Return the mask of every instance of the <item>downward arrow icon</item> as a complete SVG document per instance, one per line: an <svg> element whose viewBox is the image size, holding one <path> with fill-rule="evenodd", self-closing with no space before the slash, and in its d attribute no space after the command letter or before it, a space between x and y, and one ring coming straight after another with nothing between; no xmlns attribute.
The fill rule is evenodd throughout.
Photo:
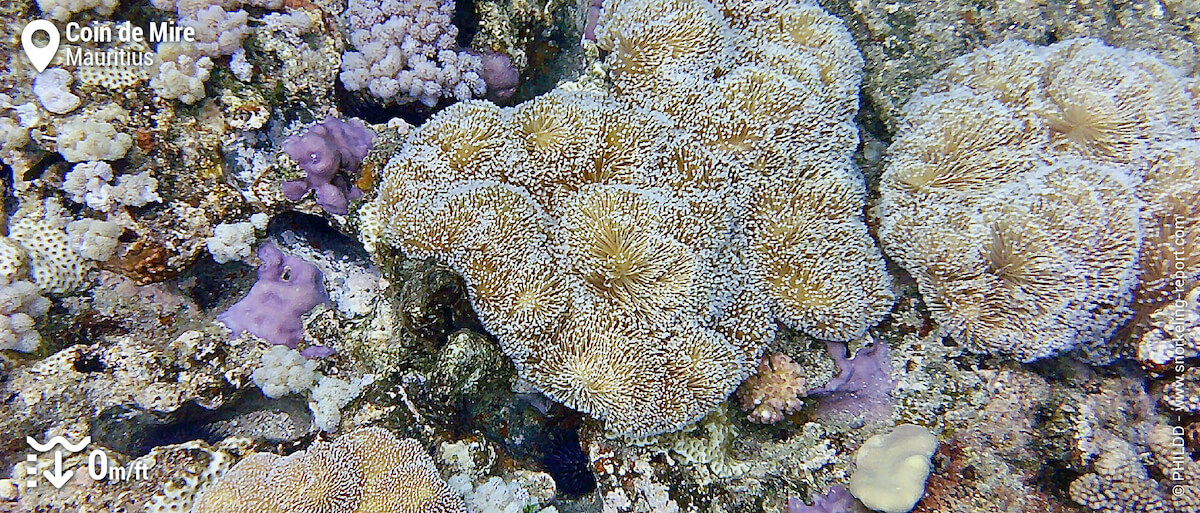
<svg viewBox="0 0 1200 513"><path fill-rule="evenodd" d="M55 451L55 458L54 473L49 470L43 472L43 476L58 490L69 480L73 477L75 471L69 470L63 471L63 459L61 451Z"/></svg>

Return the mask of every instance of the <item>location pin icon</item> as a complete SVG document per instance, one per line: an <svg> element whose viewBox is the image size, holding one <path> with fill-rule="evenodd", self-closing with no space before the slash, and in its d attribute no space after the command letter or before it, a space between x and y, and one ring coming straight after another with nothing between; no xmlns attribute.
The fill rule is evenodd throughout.
<svg viewBox="0 0 1200 513"><path fill-rule="evenodd" d="M60 40L60 33L54 24L46 20L35 20L26 25L22 34L22 45L29 59L39 73L43 71L53 59L57 51ZM39 31L47 32L49 42L46 46L39 48L33 43L33 35Z"/></svg>

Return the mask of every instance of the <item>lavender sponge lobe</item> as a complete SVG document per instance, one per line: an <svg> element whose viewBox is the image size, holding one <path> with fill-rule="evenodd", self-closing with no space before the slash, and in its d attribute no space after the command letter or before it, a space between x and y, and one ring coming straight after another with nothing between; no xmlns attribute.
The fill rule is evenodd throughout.
<svg viewBox="0 0 1200 513"><path fill-rule="evenodd" d="M258 250L258 256L264 262L257 269L258 280L245 297L217 318L232 330L231 337L236 338L246 331L276 345L283 345L294 349L303 338L303 323L301 317L317 305L327 302L328 298L323 286L323 276L316 266L295 256L283 252L271 244L265 244Z"/></svg>
<svg viewBox="0 0 1200 513"><path fill-rule="evenodd" d="M317 203L327 212L337 215L345 215L348 211L348 202L356 197L355 191L339 173L344 172L348 173L355 172L371 148L375 134L356 119L346 122L328 116L324 121L311 127L304 133L287 138L282 145L284 150L307 173L304 179L283 183L284 196L291 201L297 201L310 191L315 190Z"/></svg>

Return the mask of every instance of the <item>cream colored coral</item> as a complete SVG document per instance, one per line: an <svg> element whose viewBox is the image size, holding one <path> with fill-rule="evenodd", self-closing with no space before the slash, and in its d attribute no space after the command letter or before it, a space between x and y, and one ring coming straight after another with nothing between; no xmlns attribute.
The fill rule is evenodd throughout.
<svg viewBox="0 0 1200 513"><path fill-rule="evenodd" d="M1151 316L1155 310L1160 310L1172 300L1180 299L1191 285L1200 282L1200 135L1192 139L1180 141L1156 148L1142 184L1138 188L1138 195L1145 203L1145 236L1140 260L1141 274L1135 294L1135 307L1140 317Z"/></svg>
<svg viewBox="0 0 1200 513"><path fill-rule="evenodd" d="M7 237L0 237L0 282L9 283L28 276L29 270L29 256L25 249L21 247L19 243L11 238Z"/></svg>
<svg viewBox="0 0 1200 513"><path fill-rule="evenodd" d="M268 453L256 453L239 462L218 482L199 497L193 509L194 513L230 513L246 511L265 513L466 513L465 502L441 480L431 459L417 441L410 439L399 440L382 428L363 428L347 434L331 443L316 441L306 450L283 457Z"/></svg>
<svg viewBox="0 0 1200 513"><path fill-rule="evenodd" d="M1166 301L1163 305L1149 315L1149 322L1137 338L1137 359L1149 368L1164 369L1170 367L1179 358L1193 358L1200 355L1200 286L1196 286L1185 296ZM1196 408L1200 412L1200 403Z"/></svg>
<svg viewBox="0 0 1200 513"><path fill-rule="evenodd" d="M1181 256L1187 263L1184 275L1193 281L1200 270L1200 248L1196 224L1196 134L1188 129L1196 114L1180 73L1144 53L1110 48L1095 40L1072 40L1041 49L1021 42L1008 42L964 56L922 88L906 108L904 124L889 151L890 163L881 181L881 238L888 249L915 278L936 319L953 335L978 350L1008 354L1027 361L1075 348L1089 349L1096 358L1109 358L1104 343L1129 317L1136 297L1144 304L1165 299L1162 266ZM1189 243L1168 258L1161 233L1181 221Z"/></svg>
<svg viewBox="0 0 1200 513"><path fill-rule="evenodd" d="M1173 434L1169 426L1155 425L1147 435L1147 441L1159 471L1177 473L1162 485L1151 476L1139 457L1137 448L1133 444L1102 432L1100 457L1092 464L1092 472L1084 475L1070 484L1069 491L1071 499L1094 510L1104 513L1163 513L1167 512L1194 513L1200 510L1200 491L1195 484L1200 478L1200 465L1170 445L1175 438L1182 443L1181 434Z"/></svg>
<svg viewBox="0 0 1200 513"><path fill-rule="evenodd" d="M937 437L926 428L912 424L901 424L888 433L875 435L865 441L855 454L855 469L848 486L851 493L870 509L887 513L904 513L910 511L925 493L925 482L932 469L930 460L938 446Z"/></svg>
<svg viewBox="0 0 1200 513"><path fill-rule="evenodd" d="M72 14L94 9L97 14L104 16L112 14L118 4L118 0L37 0L38 8L47 16L55 20L64 21L70 18Z"/></svg>
<svg viewBox="0 0 1200 513"><path fill-rule="evenodd" d="M849 159L858 141L852 121L861 62L842 25L814 5L786 1L712 4L705 0L642 0L616 3L601 16L597 42L608 51L615 93L557 90L515 107L502 109L485 102L459 102L431 118L385 168L378 199L362 211L363 231L414 256L443 258L466 278L474 307L527 379L552 398L601 418L615 432L639 435L672 431L696 421L724 399L755 367L761 347L775 334L775 318L817 336L837 340L857 337L889 311L893 296L881 256L861 219L865 188ZM781 22L785 17L798 36L770 43L748 27Z"/></svg>
<svg viewBox="0 0 1200 513"><path fill-rule="evenodd" d="M151 79L150 84L160 97L167 99L176 99L187 104L193 104L206 96L204 84L208 79L213 68L213 61L207 56L201 55L200 51L193 45L186 43L165 42L158 45L156 58L157 68Z"/></svg>
<svg viewBox="0 0 1200 513"><path fill-rule="evenodd" d="M0 349L30 352L35 351L42 340L35 328L36 319L46 314L50 306L49 301L41 296L37 286L27 281L18 281L11 284L0 284Z"/></svg>
<svg viewBox="0 0 1200 513"><path fill-rule="evenodd" d="M118 238L123 234L124 228L117 223L87 218L69 222L66 229L72 247L79 255L91 260L100 261L106 261L114 255L119 244Z"/></svg>
<svg viewBox="0 0 1200 513"><path fill-rule="evenodd" d="M118 132L116 127L112 124L113 118L107 115L113 111L106 110L98 115L83 115L74 117L60 126L56 140L57 150L68 162L115 160L122 158L132 146L132 137L128 134Z"/></svg>
<svg viewBox="0 0 1200 513"><path fill-rule="evenodd" d="M61 294L79 290L87 284L87 273L92 266L72 248L67 233L60 227L38 214L23 215L9 225L9 238L18 243L25 249L29 257L30 274L34 282L46 293Z"/></svg>

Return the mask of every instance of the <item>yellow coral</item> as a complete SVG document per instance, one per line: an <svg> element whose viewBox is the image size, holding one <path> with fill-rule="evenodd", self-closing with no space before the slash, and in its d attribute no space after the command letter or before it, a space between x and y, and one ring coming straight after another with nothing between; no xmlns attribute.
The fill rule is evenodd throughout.
<svg viewBox="0 0 1200 513"><path fill-rule="evenodd" d="M893 297L882 258L862 219L865 186L849 160L858 140L852 119L862 61L841 23L810 2L772 1L750 5L702 0L640 0L616 3L602 13L596 43L606 51L615 93L558 89L520 105L501 109L485 102L462 102L446 109L419 129L383 171L378 199L365 211L363 231L414 256L441 258L465 276L475 310L526 379L550 397L601 419L614 431L637 435L673 431L702 417L723 400L756 367L760 351L775 333L776 318L817 336L834 339L856 338L889 311ZM788 26L788 37L774 37L768 27Z"/></svg>
<svg viewBox="0 0 1200 513"><path fill-rule="evenodd" d="M903 126L890 150L890 164L881 181L882 238L891 253L914 275L937 320L952 334L982 351L1006 353L1027 361L1082 346L1102 360L1112 355L1102 344L1129 318L1131 306L1156 304L1167 298L1168 267L1183 264L1185 278L1195 280L1200 262L1198 232L1196 135L1188 129L1195 112L1182 75L1146 54L1107 47L1095 40L1074 40L1043 48L1011 41L964 56L922 88L906 108ZM1168 236L1178 225L1183 243L1168 247Z"/></svg>
<svg viewBox="0 0 1200 513"><path fill-rule="evenodd" d="M307 450L283 457L267 453L256 453L240 461L218 482L203 492L195 506L195 513L228 513L248 511L272 513L466 513L465 502L442 482L431 459L417 441L409 439L399 440L382 428L364 428L347 434L331 443L316 441Z"/></svg>

